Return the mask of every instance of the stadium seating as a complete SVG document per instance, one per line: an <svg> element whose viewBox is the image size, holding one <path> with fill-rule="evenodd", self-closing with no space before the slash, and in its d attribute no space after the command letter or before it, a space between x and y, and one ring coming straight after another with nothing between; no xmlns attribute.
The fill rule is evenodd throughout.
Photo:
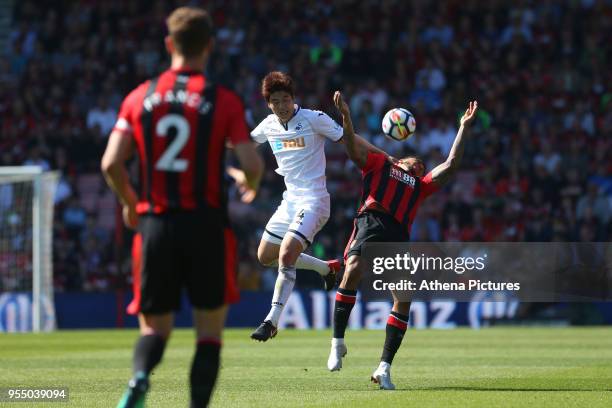
<svg viewBox="0 0 612 408"><path fill-rule="evenodd" d="M535 217L552 231L551 239L568 240L591 239L609 241L612 237L611 216L584 209L597 200L599 209L611 204L612 74L610 70L609 11L604 2L494 2L487 6L484 20L470 7L460 7L454 1L414 2L391 0L384 7L375 1L313 2L303 9L299 2L240 2L214 2L213 14L219 39L209 70L210 77L235 89L243 97L251 126L269 112L259 95L259 81L268 69L287 69L296 79L300 102L335 115L330 95L339 87L349 97L357 132L395 155L420 153L430 169L443 158L458 117L468 98L478 98L481 109L457 180L420 213L413 232L418 239L434 240L457 236L448 232L450 220L459 212L460 237L496 240L536 239L529 233ZM35 160L61 170L78 203L98 227L111 231L116 225L116 204L102 186L98 168L106 137L95 124L86 125L89 111L105 111L105 100L115 112L126 93L153 73L168 66L162 42L164 32L163 15L175 5L168 1L151 8L148 2L32 1L15 1L10 28L0 28L0 37L7 48L0 51L0 165L13 165ZM130 279L116 280L111 273L117 268L111 232L97 244L102 265L95 271L79 269L88 263L67 261L74 256L80 261L90 256L78 237L89 233L87 224L77 233L62 226L63 212L73 203L68 197L57 205L56 289L71 290L127 287ZM351 216L358 203L359 174L339 148L328 146L332 217L320 235L315 249L328 258L340 256L351 229ZM269 151L264 148L268 168L261 197L248 212L240 208L241 264L256 265L253 247L283 188ZM406 144L385 140L379 131L380 119L385 110L396 105L409 108L417 119L417 135ZM504 217L503 207L520 207L520 219ZM476 218L486 230L483 236L469 235ZM595 184L595 198L584 199L588 183ZM84 285L95 272L96 281L107 279L107 284ZM576 208L581 200L584 217L576 217ZM517 231L513 236L503 235L506 230ZM65 247L73 247L76 255L69 254ZM250 274L248 287L256 287ZM237 24L227 24L231 15ZM305 280L300 285L319 284Z"/></svg>

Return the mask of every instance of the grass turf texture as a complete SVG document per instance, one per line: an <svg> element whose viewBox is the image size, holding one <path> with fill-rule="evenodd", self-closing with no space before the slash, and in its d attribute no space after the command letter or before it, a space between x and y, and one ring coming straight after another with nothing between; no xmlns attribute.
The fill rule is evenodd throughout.
<svg viewBox="0 0 612 408"><path fill-rule="evenodd" d="M397 387L396 391L381 391L369 382L369 375L377 367L385 331L349 331L347 335L348 355L340 372L330 373L325 368L329 349L330 331L304 331L284 330L274 339L266 343L257 343L249 339L249 330L226 330L221 371L212 407L316 407L369 407L376 406L407 407L612 407L612 328L496 328L477 331L462 329L447 331L409 330L394 363L392 377ZM137 334L134 330L93 331L63 331L41 335L24 334L0 335L0 387L16 386L21 387L67 386L70 390L70 402L66 404L37 402L14 404L0 401L0 406L30 407L115 407L130 376L131 353ZM193 332L178 329L172 336L163 361L152 376L152 387L147 399L148 407L187 407L188 371L193 350Z"/></svg>

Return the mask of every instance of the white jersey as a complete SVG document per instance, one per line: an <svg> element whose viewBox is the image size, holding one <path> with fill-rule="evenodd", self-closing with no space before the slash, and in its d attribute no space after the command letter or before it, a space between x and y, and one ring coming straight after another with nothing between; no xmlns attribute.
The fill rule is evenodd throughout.
<svg viewBox="0 0 612 408"><path fill-rule="evenodd" d="M269 142L276 159L278 166L276 172L284 177L288 198L296 197L313 198L328 196L325 174L326 164L324 149L325 137L335 141L340 140L343 134L343 128L326 114L320 111L305 109L296 106L294 116L288 121L286 128L274 114L269 114L251 133L252 139L258 143Z"/></svg>

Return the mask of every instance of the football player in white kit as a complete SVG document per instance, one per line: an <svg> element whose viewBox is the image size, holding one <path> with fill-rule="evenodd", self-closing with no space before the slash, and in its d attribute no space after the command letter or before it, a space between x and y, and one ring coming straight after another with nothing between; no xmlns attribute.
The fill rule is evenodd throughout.
<svg viewBox="0 0 612 408"><path fill-rule="evenodd" d="M276 172L284 177L286 188L281 203L267 224L258 249L258 259L265 266L278 266L278 273L270 311L262 323L250 336L255 340L266 341L277 334L278 321L295 284L296 268L314 270L324 277L327 291L335 286L336 273L342 267L338 260L324 261L302 253L312 242L315 236L326 223L330 215L330 197L326 187L326 163L324 150L325 138L338 143L343 135L343 128L323 112L301 108L294 103L294 83L286 73L275 71L266 75L262 82L262 93L272 112L251 133L252 139L258 143L269 142L278 164ZM381 151L361 138L357 139L370 150Z"/></svg>

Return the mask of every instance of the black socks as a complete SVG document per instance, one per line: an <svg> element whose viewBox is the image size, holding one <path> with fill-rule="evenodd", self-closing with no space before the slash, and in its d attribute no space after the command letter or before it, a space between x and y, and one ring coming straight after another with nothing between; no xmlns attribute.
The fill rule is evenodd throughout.
<svg viewBox="0 0 612 408"><path fill-rule="evenodd" d="M352 290L339 288L336 294L334 310L333 333L333 338L344 338L346 329L352 309L356 301L356 290Z"/></svg>
<svg viewBox="0 0 612 408"><path fill-rule="evenodd" d="M395 355L399 348L407 328L408 320L408 316L392 311L387 320L385 341L381 358L381 361L391 364Z"/></svg>
<svg viewBox="0 0 612 408"><path fill-rule="evenodd" d="M217 377L220 364L220 356L221 344L219 340L213 339L200 339L197 344L196 352L193 360L190 377L191 391L191 408L197 408L206 407L210 399Z"/></svg>
<svg viewBox="0 0 612 408"><path fill-rule="evenodd" d="M153 369L161 360L165 349L166 341L162 336L152 334L154 335L147 335L141 336L135 346L133 358L133 371L135 376L138 373L144 373L147 377Z"/></svg>

